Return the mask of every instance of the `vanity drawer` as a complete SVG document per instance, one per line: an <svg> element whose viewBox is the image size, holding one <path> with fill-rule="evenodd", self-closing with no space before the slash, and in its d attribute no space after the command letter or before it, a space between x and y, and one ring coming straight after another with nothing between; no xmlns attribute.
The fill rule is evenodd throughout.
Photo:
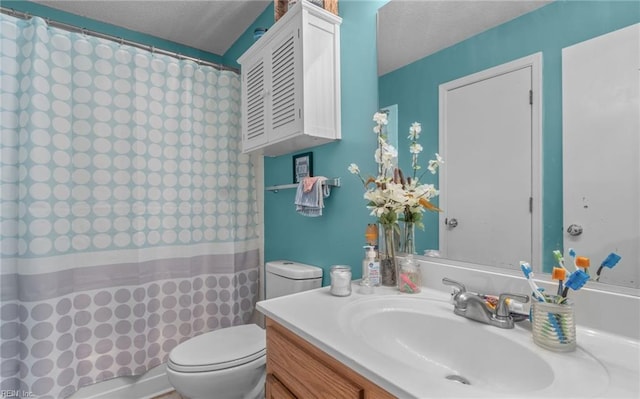
<svg viewBox="0 0 640 399"><path fill-rule="evenodd" d="M268 374L266 382L266 399L296 399L295 395L288 390L286 386L279 381L277 377L272 374Z"/></svg>
<svg viewBox="0 0 640 399"><path fill-rule="evenodd" d="M289 397L283 392L289 392L299 398L372 399L386 399L394 397L379 387L358 374L338 361L272 320L267 319L267 373L269 377L267 385L272 385L273 392L282 389L282 397Z"/></svg>

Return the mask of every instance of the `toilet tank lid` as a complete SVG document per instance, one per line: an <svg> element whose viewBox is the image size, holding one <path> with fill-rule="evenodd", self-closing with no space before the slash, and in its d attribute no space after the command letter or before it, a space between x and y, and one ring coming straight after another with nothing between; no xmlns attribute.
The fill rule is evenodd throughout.
<svg viewBox="0 0 640 399"><path fill-rule="evenodd" d="M276 261L267 262L265 268L267 273L269 273L288 278L300 280L303 279L308 279L321 278L323 271L320 267L284 260L278 260Z"/></svg>

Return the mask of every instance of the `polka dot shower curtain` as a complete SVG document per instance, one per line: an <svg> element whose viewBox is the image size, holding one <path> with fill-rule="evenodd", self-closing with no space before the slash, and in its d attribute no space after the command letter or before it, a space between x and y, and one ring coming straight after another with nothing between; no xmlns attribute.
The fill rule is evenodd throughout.
<svg viewBox="0 0 640 399"><path fill-rule="evenodd" d="M253 171L247 156L240 153L239 116L240 81L238 75L94 37L52 28L39 18L24 20L1 14L1 173L0 390L20 397L65 398L82 386L119 376L140 374L166 361L169 351L183 340L206 331L248 322L256 300L259 263Z"/></svg>

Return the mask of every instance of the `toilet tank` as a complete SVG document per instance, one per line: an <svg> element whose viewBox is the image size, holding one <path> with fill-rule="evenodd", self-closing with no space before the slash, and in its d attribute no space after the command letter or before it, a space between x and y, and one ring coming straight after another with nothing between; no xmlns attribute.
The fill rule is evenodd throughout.
<svg viewBox="0 0 640 399"><path fill-rule="evenodd" d="M321 287L323 270L319 267L283 260L267 262L265 266L265 275L266 299L278 297Z"/></svg>

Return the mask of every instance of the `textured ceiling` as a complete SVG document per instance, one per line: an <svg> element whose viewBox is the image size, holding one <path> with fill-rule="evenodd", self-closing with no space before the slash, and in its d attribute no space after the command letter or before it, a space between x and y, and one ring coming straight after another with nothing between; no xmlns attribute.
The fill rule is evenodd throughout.
<svg viewBox="0 0 640 399"><path fill-rule="evenodd" d="M222 56L273 0L100 0L31 0L39 4L192 47ZM378 23L378 71L380 75L391 71L549 3L549 0L392 0L379 10ZM345 2L368 0L339 0Z"/></svg>
<svg viewBox="0 0 640 399"><path fill-rule="evenodd" d="M59 0L31 0L37 3L67 12L146 34L216 54L223 55L229 48L266 8L274 0L183 0L179 1L157 0L130 0L126 1L84 0L79 1Z"/></svg>
<svg viewBox="0 0 640 399"><path fill-rule="evenodd" d="M382 75L399 68L454 44L550 3L551 0L442 0L393 0L381 7L378 13L378 74Z"/></svg>

